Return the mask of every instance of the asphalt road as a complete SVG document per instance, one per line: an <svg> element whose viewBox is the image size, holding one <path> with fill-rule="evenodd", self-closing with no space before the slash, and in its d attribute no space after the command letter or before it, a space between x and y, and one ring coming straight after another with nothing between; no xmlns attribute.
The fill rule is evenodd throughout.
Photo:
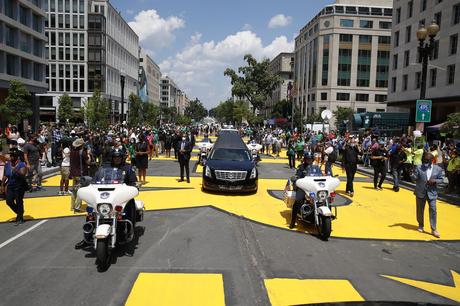
<svg viewBox="0 0 460 306"><path fill-rule="evenodd" d="M313 235L285 230L251 221L211 207L200 207L145 212L145 220L137 225L138 238L130 244L115 251L109 269L101 273L96 269L94 253L90 250L74 250L74 244L83 238L81 229L84 219L80 216L30 221L23 225L16 227L9 223L0 223L0 305L124 305L140 273L210 273L222 275L226 305L271 305L264 280L279 278L321 280L325 279L348 280L365 301L399 301L444 304L455 304L454 300L388 279L381 275L397 276L439 284L453 286L451 271L460 271L460 241L434 241L426 242L333 238L325 243ZM175 176L179 174L178 162L170 161L151 161L147 175L164 176ZM293 172L286 165L263 163L258 166L262 178L289 177ZM54 195L56 190L51 187L40 196ZM144 299L154 305L156 297L147 294ZM29 229L31 230L12 241L4 243Z"/></svg>

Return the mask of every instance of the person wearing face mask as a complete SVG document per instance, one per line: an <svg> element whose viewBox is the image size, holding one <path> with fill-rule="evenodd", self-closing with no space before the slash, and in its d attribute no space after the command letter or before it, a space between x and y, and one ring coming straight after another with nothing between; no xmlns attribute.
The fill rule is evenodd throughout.
<svg viewBox="0 0 460 306"><path fill-rule="evenodd" d="M359 150L356 144L356 139L351 139L349 143L345 148L343 152L342 163L342 170L345 169L347 178L346 191L347 195L353 197L354 193L353 183L354 179L357 169Z"/></svg>
<svg viewBox="0 0 460 306"><path fill-rule="evenodd" d="M189 167L189 163L193 147L191 141L184 135L182 135L181 139L177 145L179 150L178 153L178 158L180 166L180 182L184 181L184 168L186 175L187 183L190 183L190 178L189 174L190 172Z"/></svg>
<svg viewBox="0 0 460 306"><path fill-rule="evenodd" d="M414 193L416 197L416 212L418 224L418 232L424 232L424 208L427 201L429 205L429 216L432 235L440 239L440 235L437 229L437 218L436 201L438 196L437 189L437 185L443 182L444 172L441 167L432 164L433 156L431 153L427 152L422 155L422 165L417 166L411 176L416 183L415 189Z"/></svg>
<svg viewBox="0 0 460 306"><path fill-rule="evenodd" d="M378 141L379 147L372 151L371 161L373 161L372 165L374 169L374 189L381 191L383 183L385 179L388 167L387 168L388 152L385 147L385 141Z"/></svg>

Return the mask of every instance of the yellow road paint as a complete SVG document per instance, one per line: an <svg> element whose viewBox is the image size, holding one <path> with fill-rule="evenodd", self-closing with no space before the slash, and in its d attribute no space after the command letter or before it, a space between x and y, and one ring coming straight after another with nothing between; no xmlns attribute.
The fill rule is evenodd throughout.
<svg viewBox="0 0 460 306"><path fill-rule="evenodd" d="M225 299L223 283L223 279L221 274L211 274L153 273L140 273L136 281L126 302L127 306L147 305L164 306L184 305L193 306L214 306L225 305Z"/></svg>
<svg viewBox="0 0 460 306"><path fill-rule="evenodd" d="M362 183L354 182L355 194L352 205L338 208L338 218L332 222L332 237L339 237L382 239L421 240L436 239L428 233L418 233L417 228L415 198L411 191L402 188L398 193L391 191L392 185L385 184L383 192L374 190L372 183ZM148 183L145 187L158 187L173 188L184 187L189 189L181 189L142 191L138 198L144 201L147 210L156 210L195 207L210 205L233 214L262 223L286 229L290 221L291 210L287 208L282 201L271 196L267 190L284 190L286 179L259 179L259 189L257 193L252 195L213 194L201 192L201 177L192 177L190 184L177 182L177 177L147 177ZM70 210L70 197L57 197L31 198L25 198L25 215L32 218L39 219L74 215ZM438 222L438 228L443 240L460 240L460 232L458 228L458 221L460 217L460 210L455 206L439 200L437 204ZM15 216L3 201L0 205L0 223L11 219ZM297 231L316 233L313 226L301 226ZM57 186L59 181L58 176L47 179L46 184ZM337 193L345 194L345 181L338 186ZM425 221L428 226L428 212L426 212Z"/></svg>
<svg viewBox="0 0 460 306"><path fill-rule="evenodd" d="M384 277L418 288L429 292L452 300L460 303L460 274L452 270L451 272L453 279L454 285L450 286L442 285L434 283L422 281L418 281L410 279L396 277L392 276L382 275Z"/></svg>
<svg viewBox="0 0 460 306"><path fill-rule="evenodd" d="M348 280L343 280L305 279L307 280L293 279L267 279L265 282L266 289L272 306L291 305L322 303L345 302L350 302L365 301L356 290Z"/></svg>

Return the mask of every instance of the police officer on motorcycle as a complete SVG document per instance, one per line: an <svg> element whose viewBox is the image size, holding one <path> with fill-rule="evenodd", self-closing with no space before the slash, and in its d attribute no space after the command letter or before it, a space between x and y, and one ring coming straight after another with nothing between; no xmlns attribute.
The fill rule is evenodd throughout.
<svg viewBox="0 0 460 306"><path fill-rule="evenodd" d="M124 184L131 186L136 186L137 178L134 169L129 165L124 162L125 154L121 149L116 148L112 150L111 155L111 161L110 168L116 168L122 170L124 179ZM126 218L130 220L135 227L136 215L136 209L134 200L132 198L129 202L125 209ZM75 245L75 249L80 249L89 246L85 239L84 239ZM97 171L103 171L104 167L106 168L108 166L103 166ZM96 173L96 177L98 177L98 173Z"/></svg>
<svg viewBox="0 0 460 306"><path fill-rule="evenodd" d="M295 180L303 178L309 176L322 176L321 168L318 166L313 164L314 157L312 153L308 151L304 155L303 163L299 166L296 172ZM296 199L292 209L291 222L289 227L290 229L294 228L296 223L297 215L300 209L305 198L305 192L300 188L295 187L296 191Z"/></svg>

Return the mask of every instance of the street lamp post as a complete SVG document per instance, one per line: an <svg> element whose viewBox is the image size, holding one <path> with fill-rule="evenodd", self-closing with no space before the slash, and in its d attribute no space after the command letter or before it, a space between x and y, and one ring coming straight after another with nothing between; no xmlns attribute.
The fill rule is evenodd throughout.
<svg viewBox="0 0 460 306"><path fill-rule="evenodd" d="M431 57L434 49L434 39L439 31L439 25L433 20L431 24L426 29L423 23L416 33L417 38L419 41L419 47L418 47L420 59L422 64L421 84L420 93L420 99L423 100L426 98L426 84L428 65L428 61ZM422 131L424 130L424 123L423 122L419 123L416 123L416 129ZM427 36L429 38L427 41Z"/></svg>
<svg viewBox="0 0 460 306"><path fill-rule="evenodd" d="M120 76L121 94L121 112L120 123L122 123L123 122L125 117L124 116L124 93L125 79L125 75L124 70L121 70L120 72Z"/></svg>

